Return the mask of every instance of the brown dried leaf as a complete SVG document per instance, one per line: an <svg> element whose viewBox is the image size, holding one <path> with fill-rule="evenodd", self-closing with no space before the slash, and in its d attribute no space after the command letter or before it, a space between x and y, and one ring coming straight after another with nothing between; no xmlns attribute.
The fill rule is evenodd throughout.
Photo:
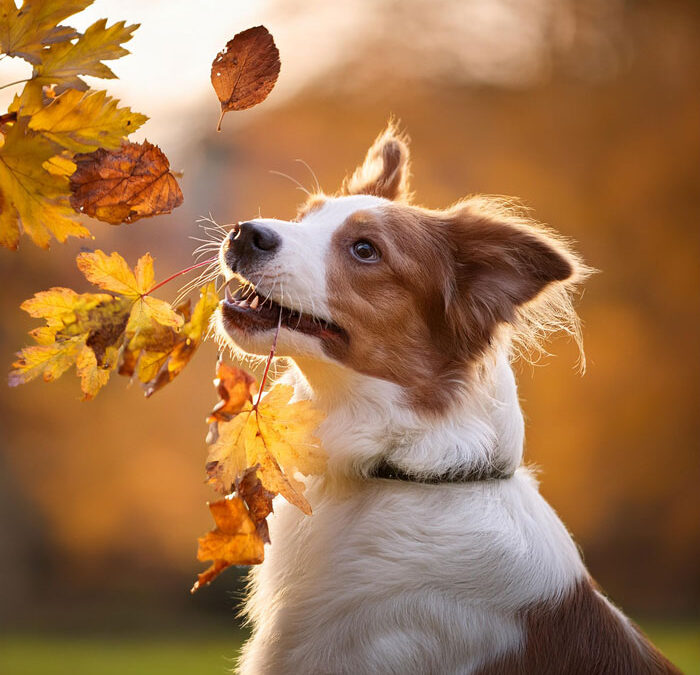
<svg viewBox="0 0 700 675"><path fill-rule="evenodd" d="M271 35L264 26L257 26L237 34L216 57L212 63L211 76L212 84L221 103L221 115L216 129L221 130L221 122L225 113L234 110L244 110L261 102L269 95L277 80L281 66L278 50Z"/></svg>
<svg viewBox="0 0 700 675"><path fill-rule="evenodd" d="M200 538L197 558L201 561L213 561L209 568L199 575L191 590L192 593L212 581L218 574L231 565L248 565L261 563L264 558L264 542L258 533L257 527L241 497L230 497L208 504L216 524L216 528Z"/></svg>
<svg viewBox="0 0 700 675"><path fill-rule="evenodd" d="M239 497L243 499L247 506L251 517L256 526L257 531L261 538L266 543L270 543L268 525L266 519L269 514L273 511L272 501L275 494L265 489L257 474L258 466L248 468L236 482L236 490Z"/></svg>
<svg viewBox="0 0 700 675"><path fill-rule="evenodd" d="M141 218L169 213L183 202L183 196L176 179L170 171L168 159L160 149L147 141L141 144L124 141L119 149L109 151L101 148L94 152L75 155L76 170L70 178L71 195L70 204L77 211L111 224L129 223Z"/></svg>
<svg viewBox="0 0 700 675"><path fill-rule="evenodd" d="M246 402L253 403L253 396L259 391L256 379L244 370L227 364L220 358L217 363L216 376L214 383L220 400L214 407L206 421L210 423L220 421L224 422L228 421L242 410Z"/></svg>

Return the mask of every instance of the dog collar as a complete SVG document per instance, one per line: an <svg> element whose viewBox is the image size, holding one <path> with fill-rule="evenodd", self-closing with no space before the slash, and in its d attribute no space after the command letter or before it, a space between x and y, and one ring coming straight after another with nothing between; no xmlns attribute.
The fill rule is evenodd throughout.
<svg viewBox="0 0 700 675"><path fill-rule="evenodd" d="M427 484L456 483L463 483L510 479L515 474L495 467L484 467L456 473L452 472L422 476L410 473L384 459L370 471L368 478L397 480Z"/></svg>

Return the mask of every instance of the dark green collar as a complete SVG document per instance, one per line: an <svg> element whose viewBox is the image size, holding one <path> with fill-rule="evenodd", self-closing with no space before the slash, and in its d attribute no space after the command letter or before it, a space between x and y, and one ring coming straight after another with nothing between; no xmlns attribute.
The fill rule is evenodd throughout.
<svg viewBox="0 0 700 675"><path fill-rule="evenodd" d="M482 467L460 472L446 472L442 474L420 475L410 473L386 460L382 461L373 467L369 474L369 478L397 480L408 482L412 482L435 485L445 483L464 483L507 479L513 477L513 472L496 467Z"/></svg>

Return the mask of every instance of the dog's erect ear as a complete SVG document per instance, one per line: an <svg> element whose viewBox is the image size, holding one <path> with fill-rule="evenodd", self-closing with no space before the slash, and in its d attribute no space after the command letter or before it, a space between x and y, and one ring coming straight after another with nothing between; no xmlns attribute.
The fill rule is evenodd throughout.
<svg viewBox="0 0 700 675"><path fill-rule="evenodd" d="M395 122L390 121L386 129L379 136L370 148L362 165L358 167L352 175L345 179L341 188L341 193L346 195L365 194L381 197L391 200L407 201L410 195L408 186L409 178L409 151L406 137L398 132Z"/></svg>
<svg viewBox="0 0 700 675"><path fill-rule="evenodd" d="M479 306L497 321L511 321L515 313L516 308L532 300L554 282L575 281L584 267L562 239L523 217L508 215L504 210L474 207L467 204L455 209L447 219L448 235L456 260L453 292L465 298L473 306Z"/></svg>

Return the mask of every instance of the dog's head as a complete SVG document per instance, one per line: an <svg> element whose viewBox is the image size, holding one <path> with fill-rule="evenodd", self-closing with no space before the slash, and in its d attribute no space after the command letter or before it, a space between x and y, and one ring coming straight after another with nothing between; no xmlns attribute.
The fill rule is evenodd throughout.
<svg viewBox="0 0 700 675"><path fill-rule="evenodd" d="M223 274L244 284L221 305L219 332L246 353L267 354L279 320L281 325L277 354L308 361L330 362L401 386L411 404L421 408L441 408L449 400L452 388L465 382L471 367L487 355L509 326L529 327L533 333L574 314L567 311L569 288L585 274L585 268L561 238L512 209L501 200L469 198L442 212L411 205L408 185L409 153L405 139L391 125L372 145L364 162L335 196L313 195L294 222L260 218L238 224L223 243L219 255Z"/></svg>

